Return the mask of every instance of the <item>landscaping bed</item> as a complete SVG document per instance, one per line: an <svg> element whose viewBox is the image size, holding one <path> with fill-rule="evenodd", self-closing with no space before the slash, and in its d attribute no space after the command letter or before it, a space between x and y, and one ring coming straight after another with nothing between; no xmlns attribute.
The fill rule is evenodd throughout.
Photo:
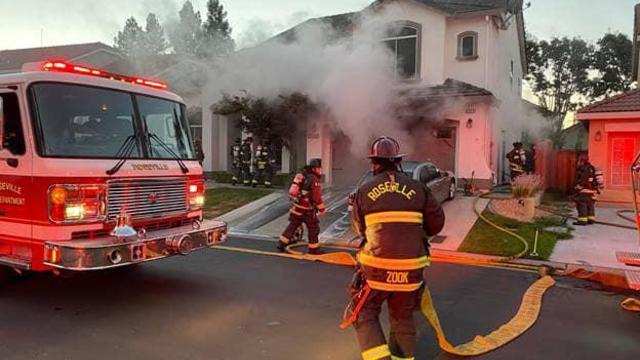
<svg viewBox="0 0 640 360"><path fill-rule="evenodd" d="M570 239L573 228L567 225L561 217L537 217L531 222L523 222L498 215L488 210L484 210L483 215L498 226L506 228L525 238L529 245L529 252L524 258L539 260L548 260L552 253L557 241ZM514 256L523 250L523 244L518 239L491 226L482 220L478 219L460 247L458 251L497 256ZM537 249L539 256L535 257L528 255L533 251L536 229L540 230L539 235Z"/></svg>
<svg viewBox="0 0 640 360"><path fill-rule="evenodd" d="M272 193L274 190L266 189L245 188L243 187L235 188L220 187L206 190L206 199L204 211L204 217L209 219L214 218L252 202Z"/></svg>

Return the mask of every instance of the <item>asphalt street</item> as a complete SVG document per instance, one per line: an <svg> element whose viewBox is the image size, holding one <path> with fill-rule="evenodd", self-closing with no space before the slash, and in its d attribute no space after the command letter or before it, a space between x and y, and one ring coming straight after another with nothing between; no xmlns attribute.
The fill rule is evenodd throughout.
<svg viewBox="0 0 640 360"><path fill-rule="evenodd" d="M175 360L272 359L324 359L355 360L360 358L353 329L340 330L338 326L346 300L346 289L352 270L345 267L217 250L211 250L133 267L63 278L37 273L0 286L0 360L44 359L60 360L167 359ZM558 278L558 284L546 294L540 320L525 334L503 348L477 359L640 359L640 316L624 311L619 304L627 296L610 292L583 281ZM509 320L517 311L522 294L538 276L526 272L436 263L427 272L426 277L442 322L450 341L457 344L471 340L475 335L488 333ZM418 359L455 359L441 352L426 321L417 313L419 328ZM226 245L272 248L275 244L256 240L230 239Z"/></svg>

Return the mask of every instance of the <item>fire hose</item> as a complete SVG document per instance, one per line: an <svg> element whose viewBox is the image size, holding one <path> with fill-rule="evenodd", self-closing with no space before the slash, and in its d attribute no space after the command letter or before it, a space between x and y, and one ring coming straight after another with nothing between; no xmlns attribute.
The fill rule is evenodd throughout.
<svg viewBox="0 0 640 360"><path fill-rule="evenodd" d="M452 345L447 339L437 314L429 289L425 286L422 296L421 311L435 332L439 346L444 351L451 354L461 356L476 356L490 352L503 346L526 332L537 320L539 316L544 293L555 284L555 280L547 274L547 269L532 265L514 264L509 262L527 254L529 250L529 245L526 239L518 234L491 221L476 207L480 198L491 198L490 193L475 197L473 204L473 209L478 218L490 226L513 237L522 243L522 250L515 255L493 259L474 259L451 256L432 256L432 262L462 263L483 266L512 268L522 270L538 272L542 277L531 285L524 295L519 310L511 320L486 336L476 336L472 341L456 346ZM295 250L295 248L306 246L305 242L286 246L287 253L276 253L264 251L221 246L216 246L217 249L311 261L320 261L329 264L351 266L357 265L355 258L347 251L332 252L319 255L311 255ZM366 286L360 294L361 301L354 304L354 311L348 319L345 311L345 320L341 325L342 329L356 319L358 310L362 307L367 294ZM640 301L633 299L627 299L622 304L623 308L632 311L640 311ZM323 246L343 250L356 250L357 247L333 243L323 243ZM617 223L611 225L625 227Z"/></svg>

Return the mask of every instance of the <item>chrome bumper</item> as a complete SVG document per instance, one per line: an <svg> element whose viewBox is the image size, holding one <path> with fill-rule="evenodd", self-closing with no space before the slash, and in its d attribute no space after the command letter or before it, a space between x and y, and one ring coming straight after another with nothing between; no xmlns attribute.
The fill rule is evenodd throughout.
<svg viewBox="0 0 640 360"><path fill-rule="evenodd" d="M227 225L223 222L212 220L208 220L196 225L189 225L170 229L154 231L139 235L131 239L122 240L111 236L89 239L45 242L44 264L59 269L78 271L97 270L118 267L155 260L176 255L187 255L193 251L211 247L226 241Z"/></svg>

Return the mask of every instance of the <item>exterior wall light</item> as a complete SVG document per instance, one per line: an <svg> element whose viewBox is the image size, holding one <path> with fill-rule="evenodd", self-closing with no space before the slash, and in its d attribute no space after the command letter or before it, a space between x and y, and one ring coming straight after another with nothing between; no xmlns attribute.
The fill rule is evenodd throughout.
<svg viewBox="0 0 640 360"><path fill-rule="evenodd" d="M473 126L473 119L471 118L469 118L466 123L466 128L472 128Z"/></svg>
<svg viewBox="0 0 640 360"><path fill-rule="evenodd" d="M600 142L602 139L602 135L601 131L597 131L595 135L594 134L594 139L596 142Z"/></svg>

